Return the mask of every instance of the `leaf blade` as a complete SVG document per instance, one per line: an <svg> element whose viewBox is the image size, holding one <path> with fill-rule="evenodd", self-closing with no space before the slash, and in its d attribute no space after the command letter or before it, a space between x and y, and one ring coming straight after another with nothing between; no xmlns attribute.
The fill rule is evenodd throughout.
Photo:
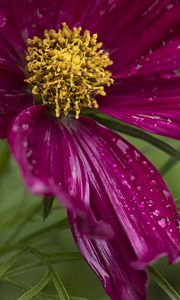
<svg viewBox="0 0 180 300"><path fill-rule="evenodd" d="M17 299L18 300L29 300L36 296L43 290L50 280L51 276L51 272L49 270L37 284L36 284L30 289Z"/></svg>
<svg viewBox="0 0 180 300"><path fill-rule="evenodd" d="M154 267L150 266L148 268L150 274L154 280L162 289L170 298L172 300L180 300L180 296L169 283Z"/></svg>
<svg viewBox="0 0 180 300"><path fill-rule="evenodd" d="M59 299L64 300L70 300L70 299L66 290L57 272L52 268L52 278L53 282L58 294L59 298Z"/></svg>

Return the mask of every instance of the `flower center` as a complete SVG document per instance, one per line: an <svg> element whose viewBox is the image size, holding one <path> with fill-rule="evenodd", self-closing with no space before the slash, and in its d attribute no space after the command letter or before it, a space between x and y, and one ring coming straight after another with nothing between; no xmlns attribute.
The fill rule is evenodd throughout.
<svg viewBox="0 0 180 300"><path fill-rule="evenodd" d="M32 94L40 96L42 105L43 104L49 105L55 112L56 118L63 114L67 115L70 111L75 112L75 116L78 120L82 108L98 108L98 105L95 96L100 95L105 96L106 94L104 87L109 86L113 83L113 79L111 77L111 72L105 69L113 63L109 58L109 54L102 49L102 43L97 42L97 34L90 35L90 31L86 30L81 34L82 30L81 27L75 27L71 31L66 23L62 23L62 28L57 32L53 29L44 31L44 38L42 39L35 36L27 41L29 46L27 50L29 54L26 58L28 62L27 66L29 75L29 78L25 81L32 85Z"/></svg>

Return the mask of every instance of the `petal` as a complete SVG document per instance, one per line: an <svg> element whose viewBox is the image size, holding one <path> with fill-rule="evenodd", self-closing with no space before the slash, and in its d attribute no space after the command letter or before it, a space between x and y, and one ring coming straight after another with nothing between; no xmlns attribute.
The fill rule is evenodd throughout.
<svg viewBox="0 0 180 300"><path fill-rule="evenodd" d="M90 185L90 202L91 208L96 218L110 224L114 232L120 231L124 231L130 242L137 258L130 262L134 267L142 269L149 263L163 255L168 255L170 262L174 262L180 258L180 244L179 217L173 200L159 173L149 161L134 147L114 133L97 124L93 121L89 119L82 119L78 122L75 120L71 120L69 127L77 141L77 145L80 147L79 154L86 163L86 169L88 173Z"/></svg>
<svg viewBox="0 0 180 300"><path fill-rule="evenodd" d="M178 1L168 0L164 0L156 1L152 0L138 1L121 1L115 0L113 1L96 1L90 11L91 12L86 18L83 26L89 28L94 32L98 32L99 39L104 42L104 46L110 54L111 57L114 62L111 68L114 78L125 77L140 74L153 74L167 72L174 70L180 67L180 50L179 45L180 5Z"/></svg>
<svg viewBox="0 0 180 300"><path fill-rule="evenodd" d="M79 158L78 149L74 142L71 134L63 123L52 117L45 106L33 106L22 112L16 119L9 134L9 140L11 151L19 164L24 182L30 191L36 194L45 195L54 195L58 197L63 205L67 208L76 211L79 217L79 222L84 232L89 232L93 235L102 238L112 236L112 232L110 226L101 221L95 220L94 216L89 208L89 182L86 170L83 164ZM87 217L89 221L85 223Z"/></svg>
<svg viewBox="0 0 180 300"><path fill-rule="evenodd" d="M99 105L101 112L108 114L125 122L156 134L158 134L177 139L180 139L180 77L174 78L157 78L159 77L145 78L140 77L138 78L132 78L121 80L117 80L114 86L108 91L109 95L103 99L99 99Z"/></svg>
<svg viewBox="0 0 180 300"><path fill-rule="evenodd" d="M178 216L174 203L170 194L157 171L147 159L132 146L115 134L105 129L89 119L77 120L65 118L60 122L52 118L45 107L36 106L28 109L19 115L15 121L9 136L9 141L12 152L21 167L22 175L26 184L31 191L41 194L57 195L68 209L75 209L81 219L87 215L87 227L92 228L93 218L99 221L102 229L103 224L109 224L113 229L112 216L116 218L128 237L138 259L131 263L141 268L161 255L167 254L171 262L177 260L180 255L180 236L178 228ZM98 194L102 191L98 198L91 195Z"/></svg>
<svg viewBox="0 0 180 300"><path fill-rule="evenodd" d="M123 230L114 222L117 230L116 235L113 239L106 241L99 240L93 239L88 236L81 233L77 225L77 221L76 217L73 213L69 213L69 219L74 238L78 247L85 259L89 265L96 273L100 279L107 293L111 298L113 300L121 299L126 300L146 300L146 283L147 279L146 272L133 269L130 265L129 261L133 260L135 255L131 246Z"/></svg>
<svg viewBox="0 0 180 300"><path fill-rule="evenodd" d="M29 106L33 104L33 98L30 94L25 91L25 85L24 81L25 77L23 70L19 67L17 63L12 60L10 56L6 59L2 54L2 47L0 50L0 138L3 138L7 136L7 133L10 126L15 117L22 111Z"/></svg>
<svg viewBox="0 0 180 300"><path fill-rule="evenodd" d="M108 49L112 49L111 56L115 63L112 67L114 77L126 77L130 75L160 73L175 70L180 66L179 55L179 42L180 8L180 3L177 1L159 0L161 1L144 1L140 2L136 1L131 1L126 9L127 15L121 12L122 18L119 14L116 6L114 9L118 18L117 26L113 26L114 30L111 30L111 34L105 44ZM115 17L113 15L113 23ZM126 50L131 49L131 52Z"/></svg>
<svg viewBox="0 0 180 300"><path fill-rule="evenodd" d="M66 206L76 205L68 202L70 200L65 198L65 191L69 192L69 198L75 198L74 201L76 201L76 197L82 200L88 205L89 198L88 183L86 173L78 159L77 152L72 140L63 123L58 122L55 118L51 118L50 114L45 106L33 106L22 112L16 119L9 135L9 141L11 149L22 170L22 175L25 182L29 189L33 192L43 194L49 193L53 194L54 189L56 188L56 193L60 193L62 188L62 201L67 201ZM37 183L41 183L39 189ZM81 207L81 201L78 206Z"/></svg>
<svg viewBox="0 0 180 300"><path fill-rule="evenodd" d="M35 35L42 36L44 29L52 29L58 30L61 26L61 22L67 22L70 27L76 26L80 24L83 17L87 14L88 10L92 5L93 1L92 0L82 1L76 0L72 0L70 5L68 1L64 0L54 0L50 1L46 0L34 0L30 1L22 0L0 0L0 32L3 38L7 37L11 44L15 46L19 51L23 53L26 48L26 42L27 38L35 36Z"/></svg>
<svg viewBox="0 0 180 300"><path fill-rule="evenodd" d="M16 64L11 61L0 57L0 90L3 89L19 89L25 86L24 81L25 77L23 72Z"/></svg>
<svg viewBox="0 0 180 300"><path fill-rule="evenodd" d="M33 104L33 99L31 95L26 94L23 92L15 91L11 92L0 90L0 138L4 138L7 137L8 131L13 121L18 114L22 111Z"/></svg>

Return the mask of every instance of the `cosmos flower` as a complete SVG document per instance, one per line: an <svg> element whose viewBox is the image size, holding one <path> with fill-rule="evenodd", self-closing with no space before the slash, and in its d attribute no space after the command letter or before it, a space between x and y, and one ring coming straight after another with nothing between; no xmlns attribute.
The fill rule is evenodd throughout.
<svg viewBox="0 0 180 300"><path fill-rule="evenodd" d="M147 281L146 266L163 255L167 255L171 263L176 262L180 256L179 218L171 195L158 172L149 160L132 145L120 136L99 124L89 117L88 112L102 112L147 131L177 139L180 139L180 80L178 70L180 66L180 36L179 32L180 10L180 1L158 0L133 1L123 0L70 0L0 0L0 138L7 138L12 152L20 168L24 182L30 191L39 195L56 196L67 209L74 238L82 254L88 263L100 278L107 293L114 300L146 300L146 285Z"/></svg>

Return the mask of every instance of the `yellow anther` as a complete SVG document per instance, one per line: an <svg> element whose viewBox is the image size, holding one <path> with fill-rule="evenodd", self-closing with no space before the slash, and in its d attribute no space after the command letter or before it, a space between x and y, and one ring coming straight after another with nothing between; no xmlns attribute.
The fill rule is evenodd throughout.
<svg viewBox="0 0 180 300"><path fill-rule="evenodd" d="M98 108L98 104L95 98L98 95L106 96L106 93L103 87L109 86L113 83L113 79L111 77L111 72L105 69L112 64L112 62L109 57L108 53L101 49L102 47L102 43L97 42L97 34L90 35L90 31L86 30L81 34L82 30L81 27L70 29L66 23L62 23L62 27L57 33L54 29L44 31L44 38L42 39L35 37L27 40L29 47L28 46L27 66L29 78L25 81L32 85L32 94L41 96L41 103L52 106L57 118L61 115L66 115L70 112L75 112L75 117L78 119L82 108Z"/></svg>

